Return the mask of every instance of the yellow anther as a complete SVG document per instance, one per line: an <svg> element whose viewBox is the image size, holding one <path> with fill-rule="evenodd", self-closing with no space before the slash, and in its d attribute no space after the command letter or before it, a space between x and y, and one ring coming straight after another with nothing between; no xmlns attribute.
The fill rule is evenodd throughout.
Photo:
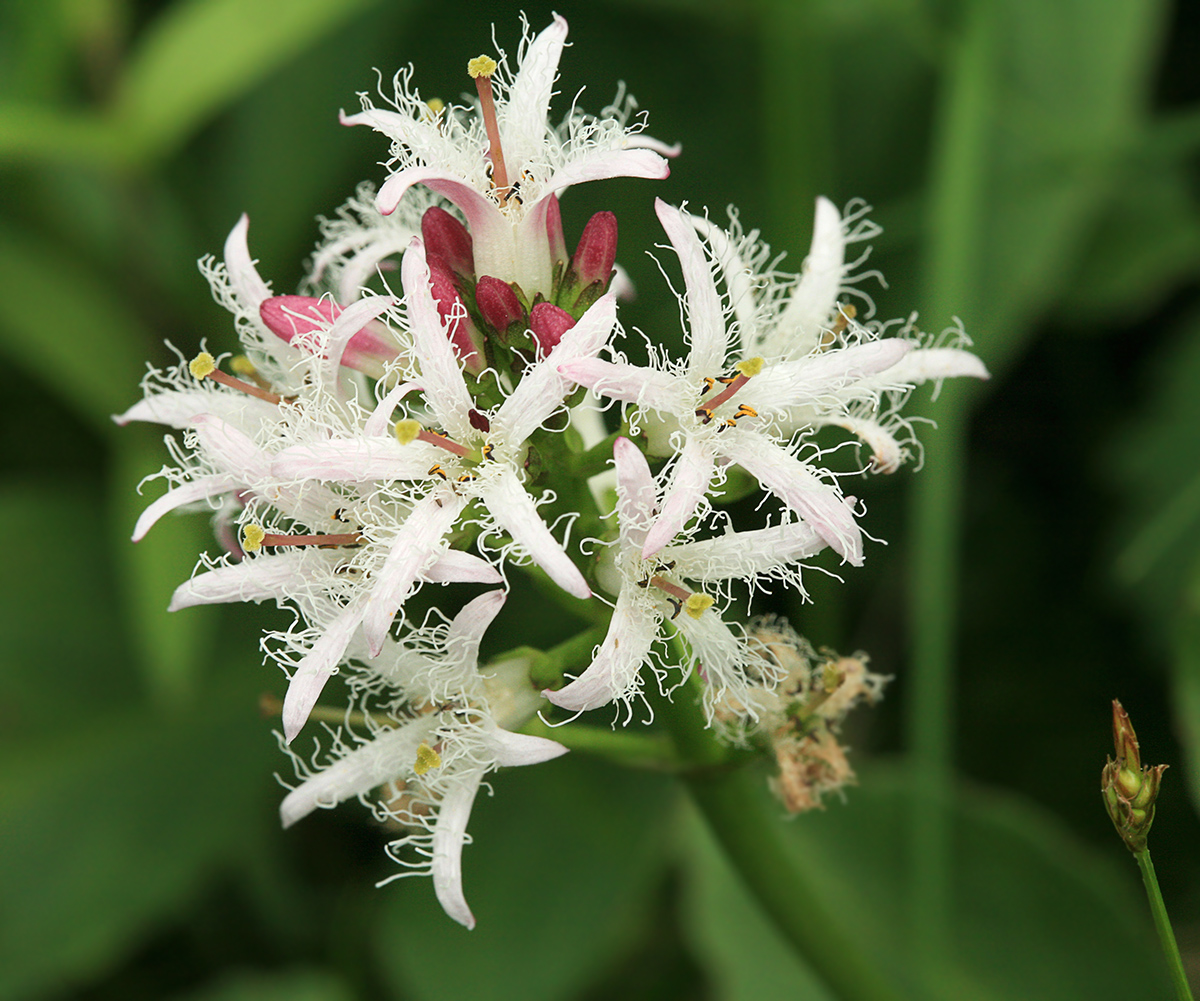
<svg viewBox="0 0 1200 1001"><path fill-rule="evenodd" d="M216 369L216 365L215 360L212 355L207 352L200 352L189 364L189 369L192 375L197 379L203 379Z"/></svg>
<svg viewBox="0 0 1200 1001"><path fill-rule="evenodd" d="M857 310L856 306L850 303L840 305L840 312L848 319L854 319L857 314Z"/></svg>
<svg viewBox="0 0 1200 1001"><path fill-rule="evenodd" d="M261 547L266 534L259 525L251 523L244 526L243 530L242 547L245 552L257 552Z"/></svg>
<svg viewBox="0 0 1200 1001"><path fill-rule="evenodd" d="M695 619L699 619L703 613L714 604L714 599L710 596L700 592L696 592L689 596L684 603L684 608L689 615Z"/></svg>
<svg viewBox="0 0 1200 1001"><path fill-rule="evenodd" d="M432 98L427 103L427 107L430 113L435 117L443 111L445 106L443 101L438 98Z"/></svg>
<svg viewBox="0 0 1200 1001"><path fill-rule="evenodd" d="M765 360L761 357L755 357L738 363L735 368L739 373L748 378L755 376L761 372Z"/></svg>
<svg viewBox="0 0 1200 1001"><path fill-rule="evenodd" d="M232 371L239 375L249 377L253 377L257 374L257 370L253 363L245 354L233 357L230 361L230 367Z"/></svg>
<svg viewBox="0 0 1200 1001"><path fill-rule="evenodd" d="M396 422L394 429L394 433L396 438L400 444L405 445L410 443L416 439L423 429L421 423L413 419L404 419Z"/></svg>
<svg viewBox="0 0 1200 1001"><path fill-rule="evenodd" d="M472 79L477 79L480 77L486 77L490 78L496 70L498 66L497 61L486 55L481 55L470 60L467 68L468 72Z"/></svg>
<svg viewBox="0 0 1200 1001"><path fill-rule="evenodd" d="M417 776L422 776L431 770L442 767L442 759L436 750L426 743L422 742L417 749L416 758L413 768L414 772Z"/></svg>

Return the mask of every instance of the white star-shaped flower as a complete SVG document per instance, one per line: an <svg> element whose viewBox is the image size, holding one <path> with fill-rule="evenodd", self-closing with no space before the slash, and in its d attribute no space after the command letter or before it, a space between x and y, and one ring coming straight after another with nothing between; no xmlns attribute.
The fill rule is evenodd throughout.
<svg viewBox="0 0 1200 1001"><path fill-rule="evenodd" d="M501 52L498 64L488 59L474 68L481 94L479 107L430 107L409 85L411 71L397 76L392 110L376 108L363 93L363 112L342 118L344 125L369 125L392 140L393 172L377 193L379 211L390 214L413 185L422 184L445 197L462 211L473 238L475 273L518 283L529 296L550 292L556 255L561 259L561 231L555 198L573 184L621 176L660 179L669 176L668 162L659 154L678 152L641 134L642 120L630 121L633 101L605 109L598 118L574 108L560 127L551 126L548 117L558 65L567 35L567 21L556 14L553 23L534 38L523 39L516 72L509 75L506 56Z"/></svg>
<svg viewBox="0 0 1200 1001"><path fill-rule="evenodd" d="M806 522L793 522L755 531L731 532L701 541L670 540L650 557L644 555L648 531L660 522L658 490L646 459L630 440L618 437L613 449L617 481L619 539L600 559L597 579L617 598L608 631L589 668L562 689L543 693L554 703L573 712L593 709L615 701L630 701L641 688L640 669L651 660L651 650L666 620L671 621L688 642L692 659L685 671L699 665L708 686L710 705L729 695L748 704L745 694L751 680L744 670L747 663L761 664L747 649L739 627L724 623L710 594L689 588L688 580L720 588L732 579L750 580L762 575L781 576L798 585L793 566L821 551L827 543ZM761 671L755 676L762 685Z"/></svg>

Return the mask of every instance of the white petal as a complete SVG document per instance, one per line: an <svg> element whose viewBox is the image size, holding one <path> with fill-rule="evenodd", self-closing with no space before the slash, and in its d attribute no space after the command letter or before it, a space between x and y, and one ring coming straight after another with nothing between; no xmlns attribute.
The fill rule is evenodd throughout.
<svg viewBox="0 0 1200 1001"><path fill-rule="evenodd" d="M422 242L415 239L405 253L402 263L402 281L408 304L408 313L415 353L420 362L427 401L444 429L453 438L471 437L473 433L467 416L473 404L465 384L461 367L438 311L430 286L430 275Z"/></svg>
<svg viewBox="0 0 1200 1001"><path fill-rule="evenodd" d="M977 356L968 351L951 348L927 348L914 350L891 370L885 373L888 379L903 383L919 384L930 380L959 377L991 378L987 368Z"/></svg>
<svg viewBox="0 0 1200 1001"><path fill-rule="evenodd" d="M816 203L813 235L809 253L803 265L801 280L780 318L780 328L790 334L788 344L779 346L781 350L807 352L818 343L820 331L832 315L845 272L845 239L838 210L827 198L819 197Z"/></svg>
<svg viewBox="0 0 1200 1001"><path fill-rule="evenodd" d="M614 444L614 460L617 479L618 511L619 528L622 548L640 551L645 543L645 537L657 511L657 495L654 479L645 456L629 439L618 437Z"/></svg>
<svg viewBox="0 0 1200 1001"><path fill-rule="evenodd" d="M477 274L493 274L479 265L479 245L481 241L486 248L508 243L508 255L511 259L512 225L495 204L457 176L437 168L427 167L414 167L399 171L389 177L381 187L376 197L376 206L383 215L393 212L406 191L415 184L422 183L432 190L443 195L463 212L472 236ZM507 280L503 275L495 275Z"/></svg>
<svg viewBox="0 0 1200 1001"><path fill-rule="evenodd" d="M533 499L524 489L513 472L504 470L482 480L479 485L480 494L491 515L556 583L570 594L582 599L590 598L591 592L583 576L554 537L539 514Z"/></svg>
<svg viewBox="0 0 1200 1001"><path fill-rule="evenodd" d="M518 164L529 161L541 151L548 129L549 108L559 63L568 32L567 21L555 13L553 22L534 39L526 49L508 95L508 100L499 113L502 142L507 161L516 169Z"/></svg>
<svg viewBox="0 0 1200 1001"><path fill-rule="evenodd" d="M368 323L398 301L391 297L371 295L361 299L344 309L324 333L324 356L319 363L322 380L326 386L336 385L340 366L350 340Z"/></svg>
<svg viewBox="0 0 1200 1001"><path fill-rule="evenodd" d="M215 392L196 389L153 393L122 414L113 416L114 423L123 426L133 421L145 421L163 424L179 429L186 429L196 415L209 414L242 425L278 419L280 409L275 405L240 392Z"/></svg>
<svg viewBox="0 0 1200 1001"><path fill-rule="evenodd" d="M835 397L834 407L869 396L877 387L871 377L881 373L888 385L899 384L892 372L911 349L911 343L894 337L806 356L800 359L770 365L752 379L744 394L752 395L762 411L783 410L789 407L810 405L824 397Z"/></svg>
<svg viewBox="0 0 1200 1001"><path fill-rule="evenodd" d="M568 330L547 357L525 373L511 395L505 400L492 419L493 431L503 437L508 444L515 445L524 441L558 408L574 386L574 381L562 372L560 366L595 355L606 343L615 323L616 315L615 295L608 293L591 306L573 327Z"/></svg>
<svg viewBox="0 0 1200 1001"><path fill-rule="evenodd" d="M416 758L418 746L435 730L438 719L436 713L407 721L393 729L382 732L369 742L351 751L331 765L309 778L285 797L279 808L283 827L289 827L318 808L331 808L339 803L367 792L410 771Z"/></svg>
<svg viewBox="0 0 1200 1001"><path fill-rule="evenodd" d="M676 562L675 572L685 578L701 582L727 580L731 578L748 578L814 556L826 547L827 543L811 525L802 521L758 530L732 532L707 540L666 547L658 555L663 562Z"/></svg>
<svg viewBox="0 0 1200 1001"><path fill-rule="evenodd" d="M690 343L689 374L698 377L720 374L724 367L727 344L726 328L720 299L709 260L693 226L689 215L657 198L656 212L680 261L685 287L685 308L689 327Z"/></svg>
<svg viewBox="0 0 1200 1001"><path fill-rule="evenodd" d="M539 200L554 194L560 194L571 186L588 181L618 177L630 177L648 179L664 179L670 175L670 166L667 160L649 149L628 148L615 150L593 150L574 159L552 175L540 190Z"/></svg>
<svg viewBox="0 0 1200 1001"><path fill-rule="evenodd" d="M447 657L462 665L474 668L477 664L479 646L484 634L505 603L507 593L502 590L492 590L474 599L463 607L451 622L444 644Z"/></svg>
<svg viewBox="0 0 1200 1001"><path fill-rule="evenodd" d="M568 748L556 741L540 737L516 733L498 728L487 735L487 743L498 765L506 767L523 766L541 763L558 757L568 752Z"/></svg>
<svg viewBox="0 0 1200 1001"><path fill-rule="evenodd" d="M271 474L283 480L320 479L324 480L365 482L374 480L425 479L431 464L445 458L444 450L418 440L403 446L392 437L359 437L291 446L278 453L271 463Z"/></svg>
<svg viewBox="0 0 1200 1001"><path fill-rule="evenodd" d="M706 218L688 215L684 216L707 241L713 257L719 265L728 293L729 302L733 312L734 319L738 321L741 331L743 353L748 353L752 350L751 340L756 327L756 308L754 275L738 253L736 247L725 232Z"/></svg>
<svg viewBox="0 0 1200 1001"><path fill-rule="evenodd" d="M598 708L611 702L630 698L638 686L638 673L658 633L658 616L631 597L624 587L617 600L607 634L592 662L579 677L557 691L546 690L542 693L554 704L571 711L584 711Z"/></svg>
<svg viewBox="0 0 1200 1001"><path fill-rule="evenodd" d="M244 482L240 477L225 474L202 477L174 488L153 502L146 508L138 519L132 535L132 542L139 542L154 524L165 514L181 506L244 487Z"/></svg>
<svg viewBox="0 0 1200 1001"><path fill-rule="evenodd" d="M447 489L430 495L417 503L394 538L384 563L377 574L363 615L364 633L372 656L378 656L397 612L409 595L422 574L435 562L442 539L453 526L466 501Z"/></svg>
<svg viewBox="0 0 1200 1001"><path fill-rule="evenodd" d="M175 590L168 609L174 611L197 605L249 601L260 602L264 600L283 598L308 580L303 570L308 561L306 553L296 551L265 555L244 559L240 563L219 567L196 575Z"/></svg>
<svg viewBox="0 0 1200 1001"><path fill-rule="evenodd" d="M387 430L394 410L409 392L421 390L423 387L415 383L405 382L393 387L379 402L363 426L362 433L368 438L387 434Z"/></svg>
<svg viewBox="0 0 1200 1001"><path fill-rule="evenodd" d="M363 613L362 604L349 606L328 625L322 635L296 667L285 695L282 712L282 720L286 742L290 744L303 727L324 686L340 664L352 636L362 619Z"/></svg>
<svg viewBox="0 0 1200 1001"><path fill-rule="evenodd" d="M460 783L451 788L442 801L433 835L431 868L436 897L448 916L469 929L474 928L475 920L465 900L462 887L461 857L467 823L483 776L483 770L461 775Z"/></svg>
<svg viewBox="0 0 1200 1001"><path fill-rule="evenodd" d="M574 381L589 387L599 395L667 412L679 409L681 380L676 376L652 368L606 362L595 358L584 358L567 362L560 366L562 374Z"/></svg>
<svg viewBox="0 0 1200 1001"><path fill-rule="evenodd" d="M267 453L258 447L249 436L233 425L213 415L201 414L192 419L191 429L195 432L205 457L223 472L238 475L246 482L268 478L270 471L270 461Z"/></svg>
<svg viewBox="0 0 1200 1001"><path fill-rule="evenodd" d="M738 428L718 440L717 451L741 465L794 511L811 524L836 552L853 565L861 565L863 559L861 531L837 489L818 478L810 466L796 458L766 437Z"/></svg>
<svg viewBox="0 0 1200 1001"><path fill-rule="evenodd" d="M683 449L676 458L670 483L665 493L660 515L648 532L641 554L642 558L650 558L675 538L694 514L700 502L707 492L713 476L715 466L713 452L693 438L688 438Z"/></svg>
<svg viewBox="0 0 1200 1001"><path fill-rule="evenodd" d="M256 312L263 301L272 295L267 283L261 278L249 253L247 240L249 220L247 215L243 214L227 238L224 248L224 259L231 286L240 303L250 312Z"/></svg>
<svg viewBox="0 0 1200 1001"><path fill-rule="evenodd" d="M887 474L897 471L906 456L905 449L888 430L876 421L864 418L843 417L828 423L848 429L869 446L872 452L872 464L874 471Z"/></svg>
<svg viewBox="0 0 1200 1001"><path fill-rule="evenodd" d="M471 583L500 584L504 583L504 578L489 562L477 556L460 550L446 549L439 554L436 562L425 571L422 576L425 581L436 583L467 582Z"/></svg>

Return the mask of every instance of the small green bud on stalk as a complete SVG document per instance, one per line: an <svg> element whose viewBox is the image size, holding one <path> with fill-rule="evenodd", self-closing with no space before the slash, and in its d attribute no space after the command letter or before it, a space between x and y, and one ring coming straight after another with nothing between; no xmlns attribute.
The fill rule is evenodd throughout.
<svg viewBox="0 0 1200 1001"><path fill-rule="evenodd" d="M1118 700L1113 700L1113 729L1116 759L1109 758L1102 772L1101 789L1106 808L1117 831L1131 852L1138 853L1146 850L1147 837L1154 818L1154 806L1163 773L1168 765L1142 767L1138 739L1128 716Z"/></svg>

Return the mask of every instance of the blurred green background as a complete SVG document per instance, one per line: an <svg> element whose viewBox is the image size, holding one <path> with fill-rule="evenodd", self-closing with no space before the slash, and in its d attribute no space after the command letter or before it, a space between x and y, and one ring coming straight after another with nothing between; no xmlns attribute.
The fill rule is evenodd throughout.
<svg viewBox="0 0 1200 1001"><path fill-rule="evenodd" d="M884 540L843 583L810 573L813 604L776 594L759 607L786 613L815 644L870 652L874 669L895 676L886 701L849 731L861 782L842 803L791 823L797 857L866 951L911 998L1148 998L1168 995L1134 868L1097 797L1114 696L1132 713L1148 762L1170 762L1151 845L1192 976L1200 979L1200 183L1200 9L1184 0L561 0L571 28L555 115L586 85L582 106L598 112L623 79L650 114L651 135L684 145L669 181L587 184L563 202L569 235L601 207L619 213L622 259L641 291L622 319L654 335L677 326L677 308L645 252L660 240L650 209L655 196L721 214L729 202L798 268L808 243L812 197L867 198L885 231L871 260L891 283L873 292L883 318L920 310L927 330L960 317L995 375L990 384L918 393L908 413L927 415L925 469L847 487L869 502L868 531ZM382 180L380 136L337 126L337 111L409 61L424 96L464 92L463 62L498 40L516 56L516 7L427 0L9 0L0 7L0 354L4 359L0 508L12 521L0 588L0 999L694 999L828 999L742 891L672 780L574 756L495 777L496 796L477 805L464 874L480 928L469 934L443 917L423 879L372 888L388 872L382 833L354 803L279 832L275 770L289 776L257 697L284 687L257 649L268 608L164 609L210 536L204 516L169 518L136 548L126 542L140 503L133 485L167 460L158 429L114 427L108 417L133 403L145 361L168 361L163 344L233 346L231 326L194 267L248 211L252 250L278 291L294 289L317 234L314 215L332 213L360 179ZM495 649L549 636L532 608L510 608ZM549 22L550 3L523 4L533 28Z"/></svg>

